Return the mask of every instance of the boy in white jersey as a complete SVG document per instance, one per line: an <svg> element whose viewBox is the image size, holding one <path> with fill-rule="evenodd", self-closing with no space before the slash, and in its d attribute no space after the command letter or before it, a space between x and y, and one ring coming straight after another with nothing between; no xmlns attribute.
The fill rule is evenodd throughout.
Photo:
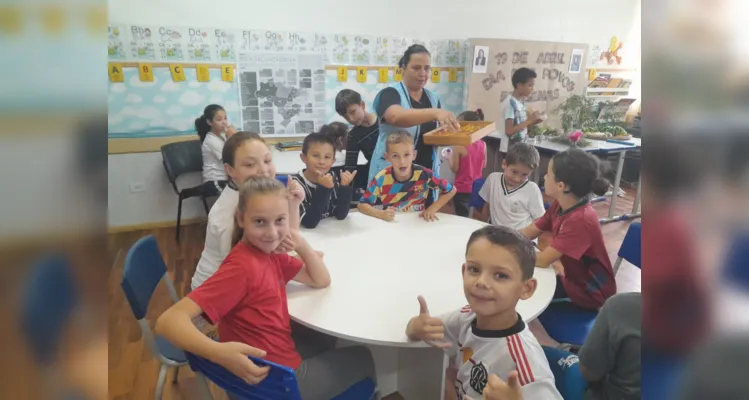
<svg viewBox="0 0 749 400"><path fill-rule="evenodd" d="M424 299L419 295L420 314L409 321L405 334L412 340L422 340L434 346L447 349L452 359L451 366L457 370L457 376L448 376L448 385L454 386L455 399L462 400L466 398L480 399L492 374L507 382L511 372L515 371L525 399L563 399L555 387L555 381L543 350L516 310L517 301L531 298L536 288L536 280L532 278L535 265L535 252L532 243L517 231L506 227L489 225L474 232L468 240L465 262L462 267L464 290L469 306L436 318L430 316Z"/></svg>
<svg viewBox="0 0 749 400"><path fill-rule="evenodd" d="M531 224L537 219L544 215L545 209L541 192L537 184L527 178L538 167L540 160L539 154L534 146L524 143L516 143L510 147L505 158L502 162L503 172L494 172L489 175L479 192L480 197L486 202L482 211L483 219L495 225L507 226L517 230L522 229Z"/></svg>

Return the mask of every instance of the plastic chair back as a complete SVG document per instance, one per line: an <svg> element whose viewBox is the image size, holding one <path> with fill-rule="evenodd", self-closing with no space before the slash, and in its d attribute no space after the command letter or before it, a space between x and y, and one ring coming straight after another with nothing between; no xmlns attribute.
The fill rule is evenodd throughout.
<svg viewBox="0 0 749 400"><path fill-rule="evenodd" d="M583 398L583 395L588 386L587 382L583 377L579 368L579 359L577 355L569 352L553 348L542 346L552 372L554 376L557 389L565 400L578 400Z"/></svg>
<svg viewBox="0 0 749 400"><path fill-rule="evenodd" d="M136 319L140 320L145 318L148 305L153 293L159 282L163 278L166 273L166 268L156 241L152 234L138 240L128 252L125 262L123 277L121 284L123 290Z"/></svg>
<svg viewBox="0 0 749 400"><path fill-rule="evenodd" d="M633 222L629 227L621 246L618 252L618 256L626 260L641 269L641 239L642 235L640 222Z"/></svg>
<svg viewBox="0 0 749 400"><path fill-rule="evenodd" d="M170 181L174 184L179 176L185 173L192 172L202 172L202 160L201 142L198 140L192 140L167 144L161 147L162 156L165 168Z"/></svg>
<svg viewBox="0 0 749 400"><path fill-rule="evenodd" d="M52 254L43 258L33 266L24 283L22 309L20 314L22 330L29 343L32 354L37 361L44 364L54 362L62 333L78 300L76 293L74 279L68 259L63 254Z"/></svg>
<svg viewBox="0 0 749 400"><path fill-rule="evenodd" d="M479 192L483 186L485 182L485 178L479 178L473 182L471 195L469 203L469 207L479 208L483 207L484 203L485 203L483 199L479 194Z"/></svg>
<svg viewBox="0 0 749 400"><path fill-rule="evenodd" d="M186 353L189 364L193 371L201 374L213 382L222 389L235 395L242 399L253 400L302 400L296 379L295 373L291 368L253 357L249 358L257 365L262 366L267 365L271 367L268 376L258 385L250 385L221 366L210 361L190 353Z"/></svg>
<svg viewBox="0 0 749 400"><path fill-rule="evenodd" d="M749 290L749 231L741 232L734 236L734 240L728 252L726 259L726 264L724 268L724 280L747 290Z"/></svg>

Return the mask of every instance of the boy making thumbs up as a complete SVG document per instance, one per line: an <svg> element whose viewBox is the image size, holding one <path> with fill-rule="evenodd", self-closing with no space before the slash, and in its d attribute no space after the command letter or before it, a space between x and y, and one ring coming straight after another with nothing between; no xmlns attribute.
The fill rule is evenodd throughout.
<svg viewBox="0 0 749 400"><path fill-rule="evenodd" d="M422 340L435 347L447 349L453 359L452 366L458 370L454 379L448 379L448 384L454 387L457 400L480 399L482 395L498 395L511 400L522 397L505 397L520 390L522 396L529 399L563 399L555 387L554 377L541 347L516 310L517 301L530 298L535 291L536 283L532 276L535 264L535 252L532 243L519 232L503 226L485 226L472 234L468 241L466 252L466 261L462 267L465 294L469 304L461 309L438 317L430 316L425 300L419 295L420 313L409 321L405 332L411 340Z"/></svg>

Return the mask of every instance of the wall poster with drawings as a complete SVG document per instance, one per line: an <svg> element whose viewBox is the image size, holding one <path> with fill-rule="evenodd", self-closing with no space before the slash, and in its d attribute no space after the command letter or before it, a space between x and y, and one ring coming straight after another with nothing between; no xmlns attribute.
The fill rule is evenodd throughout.
<svg viewBox="0 0 749 400"><path fill-rule="evenodd" d="M310 133L321 127L326 120L325 109L326 104L324 58L322 54L272 53L240 53L238 59L239 92L242 123L242 129L261 133L264 136L297 136Z"/></svg>

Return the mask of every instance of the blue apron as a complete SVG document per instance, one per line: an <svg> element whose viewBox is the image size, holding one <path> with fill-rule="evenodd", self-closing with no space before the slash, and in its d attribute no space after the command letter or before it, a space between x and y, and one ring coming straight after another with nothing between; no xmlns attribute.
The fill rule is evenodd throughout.
<svg viewBox="0 0 749 400"><path fill-rule="evenodd" d="M418 139L422 133L419 125L408 128L399 127L387 124L380 121L379 134L375 148L371 159L368 180L368 185L378 172L390 166L390 162L384 159L384 155L386 148L386 139L389 133L395 131L408 131L414 138L414 147L418 141ZM408 110L413 108L411 104L411 97L402 81L392 86L399 94L401 101L401 107ZM431 169L435 176L439 176L439 170L441 162L436 145L433 148L433 166L423 166ZM439 97L436 93L424 88L424 92L428 97L430 102L435 109L440 102ZM373 104L374 110L377 110L382 92L381 90L375 98Z"/></svg>

